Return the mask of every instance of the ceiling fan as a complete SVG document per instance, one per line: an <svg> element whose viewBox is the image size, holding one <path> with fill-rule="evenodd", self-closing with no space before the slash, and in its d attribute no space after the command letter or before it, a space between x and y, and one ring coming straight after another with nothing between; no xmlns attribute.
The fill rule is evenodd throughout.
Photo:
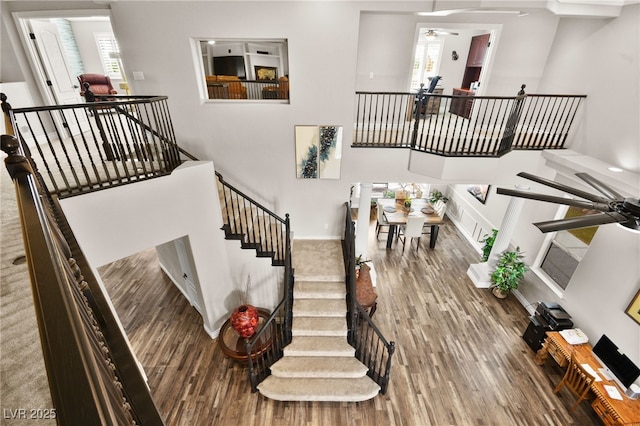
<svg viewBox="0 0 640 426"><path fill-rule="evenodd" d="M564 205L568 205L595 211L595 213L577 217L534 223L543 233L575 229L612 223L616 223L635 231L640 231L640 198L626 198L610 187L586 173L576 173L575 175L597 190L602 196L593 194L524 172L516 175L582 198L587 201L533 193L526 191L497 188L496 192L500 194Z"/></svg>
<svg viewBox="0 0 640 426"><path fill-rule="evenodd" d="M424 37L428 39L432 39L442 35L459 35L459 33L455 32L451 32L440 29L428 29L427 31L423 33Z"/></svg>

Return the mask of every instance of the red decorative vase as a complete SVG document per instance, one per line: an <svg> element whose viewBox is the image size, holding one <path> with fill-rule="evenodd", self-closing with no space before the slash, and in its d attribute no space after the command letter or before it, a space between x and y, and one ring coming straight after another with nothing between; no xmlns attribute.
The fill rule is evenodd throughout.
<svg viewBox="0 0 640 426"><path fill-rule="evenodd" d="M230 319L231 326L242 338L249 338L255 333L258 323L259 317L257 308L247 303L236 308L232 313Z"/></svg>

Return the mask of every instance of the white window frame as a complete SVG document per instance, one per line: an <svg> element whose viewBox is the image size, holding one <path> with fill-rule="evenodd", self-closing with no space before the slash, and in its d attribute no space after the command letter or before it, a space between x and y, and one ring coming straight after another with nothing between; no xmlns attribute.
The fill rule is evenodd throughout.
<svg viewBox="0 0 640 426"><path fill-rule="evenodd" d="M110 53L120 54L117 41L112 33L94 33L94 37L96 42L98 52L103 67L104 73L112 79L119 80L123 80L120 57L111 57ZM103 41L107 40L106 44L111 44L112 49L105 49ZM117 68L117 72L113 70Z"/></svg>
<svg viewBox="0 0 640 426"><path fill-rule="evenodd" d="M552 243L556 238L558 232L551 232L546 235L534 262L531 271L536 275L557 295L561 298L563 298L565 292L571 284L571 282L568 283L566 288L564 289L551 277L542 269L542 264ZM567 205L560 205L554 217L555 220L564 218L569 208ZM564 196L567 198L573 198L566 195ZM578 264L578 266L582 260L581 259Z"/></svg>
<svg viewBox="0 0 640 426"><path fill-rule="evenodd" d="M420 87L420 83L424 83L426 89L429 85L429 77L438 76L440 66L442 62L444 40L440 38L436 38L433 40L428 40L424 42L418 41L415 46L413 58L410 71L410 79L409 83L410 87L410 91L417 91ZM429 50L430 45L439 45L439 54L432 71L432 75L425 76L425 66L427 54ZM414 70L417 59L418 50L420 46L424 46L422 58L418 60L420 64L417 81L418 81L417 86L413 85Z"/></svg>

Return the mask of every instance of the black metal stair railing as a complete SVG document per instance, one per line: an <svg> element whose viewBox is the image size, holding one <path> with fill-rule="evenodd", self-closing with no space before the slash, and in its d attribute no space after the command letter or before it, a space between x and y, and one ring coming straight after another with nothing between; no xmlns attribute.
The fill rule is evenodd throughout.
<svg viewBox="0 0 640 426"><path fill-rule="evenodd" d="M270 367L284 355L284 349L292 340L292 315L294 280L293 270L291 264L290 250L288 250L289 256L285 263L285 295L258 332L250 338L245 340L245 347L249 372L249 376L252 392L256 392L260 383L271 374ZM286 243L290 245L290 241Z"/></svg>
<svg viewBox="0 0 640 426"><path fill-rule="evenodd" d="M259 383L271 374L270 367L283 356L284 348L292 341L292 317L294 278L292 263L292 252L289 214L282 218L224 180L223 176L216 172L218 183L225 235L227 239L239 240L243 249L255 249L258 257L270 257L273 266L284 266L284 290L282 299L255 335L245 340L249 376L252 392L257 392Z"/></svg>
<svg viewBox="0 0 640 426"><path fill-rule="evenodd" d="M223 220L223 228L226 238L239 240L243 249L255 249L258 257L271 257L273 266L285 266L288 253L287 241L289 237L289 214L282 218L224 180L223 176L216 172L218 183Z"/></svg>
<svg viewBox="0 0 640 426"><path fill-rule="evenodd" d="M181 164L170 115L166 96L87 96L88 103L11 109L4 94L0 94L4 112L9 115L9 120L21 144L22 151L36 163L49 189L61 198L152 178L168 174ZM88 101L95 98L95 102Z"/></svg>
<svg viewBox="0 0 640 426"><path fill-rule="evenodd" d="M355 244L355 228L349 203L345 203L346 212L345 229L343 244L343 251L345 267L347 294L347 309L348 341L356 350L355 357L368 367L367 375L375 381L380 387L380 393L385 394L388 388L390 377L392 357L395 350L395 345L394 341L388 342L365 310L356 299L356 267Z"/></svg>
<svg viewBox="0 0 640 426"><path fill-rule="evenodd" d="M514 149L527 150L558 149L565 148L571 129L577 118L586 95L551 95L525 94L523 86L515 97L446 95L426 92L423 87L416 93L394 92L356 92L356 99L353 147L408 148L418 151L448 157L499 157Z"/></svg>

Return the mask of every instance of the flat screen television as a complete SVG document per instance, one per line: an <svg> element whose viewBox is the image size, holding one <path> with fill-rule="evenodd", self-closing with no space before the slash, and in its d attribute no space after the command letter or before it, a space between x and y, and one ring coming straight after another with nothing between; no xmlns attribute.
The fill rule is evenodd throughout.
<svg viewBox="0 0 640 426"><path fill-rule="evenodd" d="M221 75L236 76L243 80L246 79L246 75L244 59L242 56L225 56L221 57L213 57L213 63L214 73L217 75Z"/></svg>
<svg viewBox="0 0 640 426"><path fill-rule="evenodd" d="M640 375L640 369L625 355L620 352L617 347L604 333L592 349L593 354L597 357L604 367L608 369L625 389L631 385Z"/></svg>

